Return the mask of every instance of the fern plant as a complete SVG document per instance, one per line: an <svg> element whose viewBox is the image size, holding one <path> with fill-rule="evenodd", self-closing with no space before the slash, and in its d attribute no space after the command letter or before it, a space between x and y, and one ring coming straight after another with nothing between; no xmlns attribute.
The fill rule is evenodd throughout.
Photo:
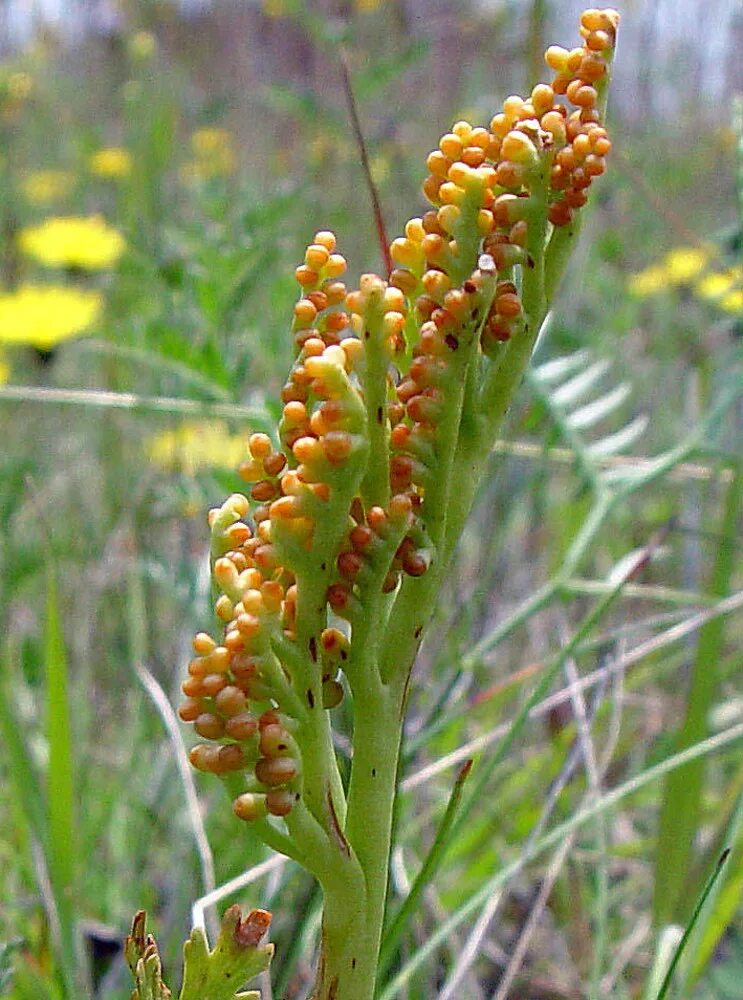
<svg viewBox="0 0 743 1000"><path fill-rule="evenodd" d="M179 713L201 739L189 755L194 768L220 777L232 801L233 813L270 847L295 860L316 878L323 891L322 935L313 1000L373 1000L384 917L400 744L411 670L502 422L521 380L578 234L581 211L612 147L603 120L618 18L616 11L589 9L580 18L581 45L569 50L552 45L544 57L555 75L549 84L537 84L526 99L511 95L486 128L458 121L430 155L423 190L432 207L390 245L393 268L387 277L366 273L352 292L341 279L347 267L331 232L317 233L295 275L302 293L294 308L295 360L281 394L283 412L274 433L253 433L240 474L250 490L232 495L209 514L217 628L196 635ZM353 702L353 753L349 781L344 784L333 744L332 712L346 696Z"/></svg>

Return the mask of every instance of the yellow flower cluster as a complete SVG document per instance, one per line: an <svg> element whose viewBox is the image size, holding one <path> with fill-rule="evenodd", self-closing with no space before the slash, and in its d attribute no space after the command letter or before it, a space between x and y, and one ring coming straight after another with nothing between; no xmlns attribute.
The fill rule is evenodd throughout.
<svg viewBox="0 0 743 1000"><path fill-rule="evenodd" d="M119 231L107 225L100 215L86 217L50 217L39 225L25 228L19 233L19 246L23 252L45 266L91 270L107 269L115 265L125 248L125 240Z"/></svg>
<svg viewBox="0 0 743 1000"><path fill-rule="evenodd" d="M89 169L92 174L104 179L120 179L126 177L131 173L132 165L132 157L127 149L119 147L110 147L102 149L91 155L88 162Z"/></svg>
<svg viewBox="0 0 743 1000"><path fill-rule="evenodd" d="M690 288L696 296L710 302L725 312L736 313L743 312L743 267L739 266L723 269L713 269L720 258L714 248L706 246L696 247L678 246L669 251L661 261L630 276L627 287L631 294L639 298L647 297L673 289L685 287Z"/></svg>
<svg viewBox="0 0 743 1000"><path fill-rule="evenodd" d="M189 139L193 158L183 166L182 173L185 180L203 180L208 178L229 176L235 171L237 159L233 134L225 128L207 127L194 131Z"/></svg>
<svg viewBox="0 0 743 1000"><path fill-rule="evenodd" d="M103 304L101 295L94 291L83 291L63 286L44 286L29 284L20 286L16 291L0 295L0 342L13 345L24 344L47 350L66 340L88 332L100 318Z"/></svg>
<svg viewBox="0 0 743 1000"><path fill-rule="evenodd" d="M709 273L702 277L695 286L695 290L698 296L712 303L724 311L736 314L743 313L743 267L738 266L719 271Z"/></svg>
<svg viewBox="0 0 743 1000"><path fill-rule="evenodd" d="M156 464L171 471L180 471L192 476L201 470L209 468L234 468L244 459L245 444L243 436L230 434L226 426L220 421L186 422L175 430L166 431L153 437L150 441L147 448L150 459Z"/></svg>

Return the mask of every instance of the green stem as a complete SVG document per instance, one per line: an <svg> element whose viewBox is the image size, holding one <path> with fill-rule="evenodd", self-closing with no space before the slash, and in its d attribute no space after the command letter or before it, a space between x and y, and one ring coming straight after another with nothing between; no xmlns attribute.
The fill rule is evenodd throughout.
<svg viewBox="0 0 743 1000"><path fill-rule="evenodd" d="M366 672L367 682L357 698L354 725L354 751L348 801L348 813L345 833L349 850L363 871L363 890L341 878L326 888L323 922L322 954L314 1000L373 1000L384 916L399 750L402 730L404 685L383 686L375 669Z"/></svg>

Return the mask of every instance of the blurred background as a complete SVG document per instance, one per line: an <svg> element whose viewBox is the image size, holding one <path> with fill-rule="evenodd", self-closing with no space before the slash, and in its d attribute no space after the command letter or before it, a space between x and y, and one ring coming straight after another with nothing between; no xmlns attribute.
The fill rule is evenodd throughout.
<svg viewBox="0 0 743 1000"><path fill-rule="evenodd" d="M273 421L292 348L293 271L316 230L332 228L349 263L349 285L382 262L340 70L344 51L389 236L422 211L426 155L457 118L486 125L505 98L547 77L541 54L549 43L575 46L581 2L563 0L2 0L0 17L0 994L17 999L130 996L119 944L137 908L147 907L171 973L198 897L264 859L264 851L234 818L215 783L195 778L201 811L178 764L182 748L172 714L194 631L209 626L206 511L236 487L247 435ZM479 753L478 795L467 799L467 820L409 924L391 946L384 998L642 998L668 925L683 923L723 843L733 846L733 860L705 917L678 996L738 1000L743 972L743 768L734 729L743 721L741 469L743 290L743 6L739 0L625 0L610 108L611 168L597 185L578 248L444 594L434 639L422 652L408 735L390 901L399 906L432 842L460 762ZM274 910L274 998L307 996L321 899L310 882L286 864L225 900ZM549 829L683 749L723 734L724 749L626 798L594 824L570 830L566 854L536 857L474 909L467 902ZM505 755L491 752L545 669L620 579L628 556L652 542L653 557L641 575L587 627ZM563 693L577 674L592 677L585 704ZM419 964L415 957L452 913L457 921ZM348 753L341 708L339 754Z"/></svg>

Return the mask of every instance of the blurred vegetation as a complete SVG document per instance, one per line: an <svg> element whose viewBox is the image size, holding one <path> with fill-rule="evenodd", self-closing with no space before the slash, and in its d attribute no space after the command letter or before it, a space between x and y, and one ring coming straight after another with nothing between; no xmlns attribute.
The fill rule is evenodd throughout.
<svg viewBox="0 0 743 1000"><path fill-rule="evenodd" d="M120 943L136 909L148 908L165 956L176 959L196 898L263 860L263 852L210 786L199 787L211 858L198 850L199 823L177 766L178 745L141 678L154 677L173 703L192 634L208 616L205 511L239 482L233 471L248 435L276 415L276 394L290 358L294 267L314 230L332 228L356 273L381 266L368 196L344 102L337 62L344 45L389 234L420 209L425 154L457 116L486 121L507 94L523 87L523 57L551 4L536 2L525 24L513 5L460 4L462 49L448 54L397 3L349 2L329 16L321 5L266 0L245 15L256 66L250 85L218 64L212 35L189 32L167 5L132 3L114 32L66 47L46 31L0 66L0 787L0 993L16 1000L130 996ZM481 497L415 675L390 893L392 914L399 909L431 845L446 839L416 908L389 926L386 999L642 997L668 924L684 923L723 846L734 852L697 925L674 986L676 997L738 998L743 965L742 559L743 133L731 97L713 112L701 104L651 122L625 105L613 120L614 157L500 452L498 470ZM320 900L304 877L286 863L224 901L274 910L274 997L300 998L308 989ZM472 755L477 762L461 793L460 820L438 829L460 765ZM695 762L675 770L663 763L691 747ZM621 585L639 555L643 569Z"/></svg>

